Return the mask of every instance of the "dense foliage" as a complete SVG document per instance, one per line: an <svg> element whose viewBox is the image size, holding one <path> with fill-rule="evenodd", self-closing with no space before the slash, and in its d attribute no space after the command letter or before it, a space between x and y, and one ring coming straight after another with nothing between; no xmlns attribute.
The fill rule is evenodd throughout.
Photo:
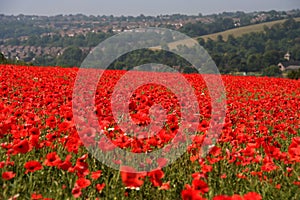
<svg viewBox="0 0 300 200"><path fill-rule="evenodd" d="M260 33L249 33L237 38L229 36L227 41L224 41L220 35L217 41L210 40L204 41L200 38L199 41L208 51L216 63L220 71L224 73L227 73L235 71L256 72L263 72L268 67L272 65L276 65L281 61L282 61L286 52L291 52L292 58L296 60L300 60L300 22L290 19L282 24L276 24L270 28L265 27L265 31Z"/></svg>
<svg viewBox="0 0 300 200"><path fill-rule="evenodd" d="M256 33L249 33L237 38L231 35L230 35L226 41L220 35L216 41L209 39L207 40L199 39L199 44L203 46L208 51L218 67L221 73L244 72L254 72L265 73L271 65L276 65L283 60L284 55L288 50L291 54L293 59L300 60L300 22L290 19L282 24L277 24L270 28L266 27L264 32ZM120 69L120 67L129 67L137 66L146 61L154 62L159 60L171 66L181 66L181 68L187 67L186 63L180 57L164 52L155 51L153 52L144 50L146 51L137 51L122 57L115 62L114 69ZM39 58L34 62L39 65L61 65L74 66L75 62L68 61L68 55L57 58L53 58L49 61ZM79 52L76 58L78 65L83 59L84 52ZM276 76L281 72L276 71L275 76Z"/></svg>
<svg viewBox="0 0 300 200"><path fill-rule="evenodd" d="M300 69L297 70L288 72L288 73L287 77L291 79L296 79L296 80L300 79Z"/></svg>

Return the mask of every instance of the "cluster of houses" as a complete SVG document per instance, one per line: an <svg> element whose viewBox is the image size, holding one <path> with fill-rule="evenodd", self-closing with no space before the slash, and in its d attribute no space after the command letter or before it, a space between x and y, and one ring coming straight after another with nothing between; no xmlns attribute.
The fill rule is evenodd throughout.
<svg viewBox="0 0 300 200"><path fill-rule="evenodd" d="M46 47L26 46L16 46L10 45L6 46L4 45L0 45L1 52L7 59L22 60L30 61L34 61L35 57L38 57L44 55L58 56L63 52L63 48L61 47Z"/></svg>
<svg viewBox="0 0 300 200"><path fill-rule="evenodd" d="M299 70L300 68L300 61L296 61L292 59L291 60L291 55L288 51L288 53L286 53L284 57L285 61L284 62L280 62L278 65L279 69L283 72L286 71L295 70Z"/></svg>
<svg viewBox="0 0 300 200"><path fill-rule="evenodd" d="M2 53L6 59L19 60L25 61L26 62L30 62L35 61L35 58L47 55L48 56L55 57L59 56L64 52L65 48L61 47L46 47L26 46L0 45L0 53ZM85 52L91 51L90 50L90 48L86 47L81 47L80 49Z"/></svg>

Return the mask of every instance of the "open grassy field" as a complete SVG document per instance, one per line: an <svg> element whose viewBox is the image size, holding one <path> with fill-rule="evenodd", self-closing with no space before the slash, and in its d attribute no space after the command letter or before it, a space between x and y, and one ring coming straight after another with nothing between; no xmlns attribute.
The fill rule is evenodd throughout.
<svg viewBox="0 0 300 200"><path fill-rule="evenodd" d="M243 27L236 28L221 32L207 35L201 36L194 39L202 38L206 40L209 38L213 39L211 40L216 40L218 35L222 35L223 39L226 41L229 35L233 35L235 37L239 37L245 34L253 32L259 32L264 31L264 26L271 27L276 24L285 22L287 20L283 19L285 20L280 20L269 22L252 25ZM296 21L300 21L300 18L295 18Z"/></svg>
<svg viewBox="0 0 300 200"><path fill-rule="evenodd" d="M193 39L198 40L196 39L202 38L206 40L209 38L213 39L211 40L216 40L218 36L218 35L222 35L222 36L225 41L227 40L229 35L233 35L235 37L239 37L245 34L253 32L260 32L264 31L264 26L271 27L276 24L285 22L286 20L285 18L284 20L280 20L252 25L236 28L221 32L206 35L193 38ZM194 46L195 42L187 39L188 40L182 40L174 42L168 44L168 46L170 49L174 49L180 44L184 44L188 47ZM159 47L153 47L154 51L155 49L157 50L161 48ZM295 18L296 21L300 21L300 18Z"/></svg>

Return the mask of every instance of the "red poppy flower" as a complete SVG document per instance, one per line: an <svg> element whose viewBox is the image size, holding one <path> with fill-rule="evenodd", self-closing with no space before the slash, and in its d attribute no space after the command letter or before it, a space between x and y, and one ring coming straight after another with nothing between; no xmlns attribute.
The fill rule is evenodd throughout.
<svg viewBox="0 0 300 200"><path fill-rule="evenodd" d="M160 190L169 190L170 188L170 181L169 181L165 183L162 183L162 184L159 189Z"/></svg>
<svg viewBox="0 0 300 200"><path fill-rule="evenodd" d="M31 200L36 200L43 199L43 196L40 194L33 193L31 196Z"/></svg>
<svg viewBox="0 0 300 200"><path fill-rule="evenodd" d="M4 160L3 162L2 160L0 163L0 169L3 168L4 168L5 164Z"/></svg>
<svg viewBox="0 0 300 200"><path fill-rule="evenodd" d="M261 200L262 199L261 195L255 192L250 192L248 193L243 196L244 200Z"/></svg>
<svg viewBox="0 0 300 200"><path fill-rule="evenodd" d="M233 199L229 196L225 195L218 195L214 197L213 200L231 200Z"/></svg>
<svg viewBox="0 0 300 200"><path fill-rule="evenodd" d="M293 183L294 185L298 185L300 188L300 181L294 181Z"/></svg>
<svg viewBox="0 0 300 200"><path fill-rule="evenodd" d="M71 121L73 117L73 113L69 111L70 112L66 112L64 115L64 116L67 121Z"/></svg>
<svg viewBox="0 0 300 200"><path fill-rule="evenodd" d="M46 157L46 159L44 163L44 165L49 166L57 166L61 163L61 159L59 157L56 152L51 152L53 153L48 153Z"/></svg>
<svg viewBox="0 0 300 200"><path fill-rule="evenodd" d="M34 172L38 170L41 170L42 168L41 162L40 164L38 161L29 161L27 162L26 162L24 166L26 169L25 174L27 174L29 172Z"/></svg>
<svg viewBox="0 0 300 200"><path fill-rule="evenodd" d="M185 200L205 200L205 198L203 198L200 194L200 192L191 188L190 188L183 190L181 193L182 199Z"/></svg>
<svg viewBox="0 0 300 200"><path fill-rule="evenodd" d="M273 162L268 162L264 164L261 168L262 171L269 172L277 169L279 167Z"/></svg>
<svg viewBox="0 0 300 200"><path fill-rule="evenodd" d="M29 129L29 134L30 136L35 135L39 135L40 134L40 130L38 128L32 127L34 128Z"/></svg>
<svg viewBox="0 0 300 200"><path fill-rule="evenodd" d="M60 137L60 133L58 132L53 132L55 133L50 133L46 135L46 137L50 143L49 142L50 145L49 146L53 144L51 142L55 141L56 139Z"/></svg>
<svg viewBox="0 0 300 200"><path fill-rule="evenodd" d="M238 173L236 176L241 179L246 179L247 177L242 173Z"/></svg>
<svg viewBox="0 0 300 200"><path fill-rule="evenodd" d="M160 180L164 177L164 173L161 169L157 169L155 170L154 170L148 173L148 175L150 178L150 180L153 185L153 186L157 187L162 185L162 181Z"/></svg>
<svg viewBox="0 0 300 200"><path fill-rule="evenodd" d="M129 188L138 188L143 185L144 181L142 180L146 175L146 173L144 172L135 172L137 171L133 168L126 166L122 166L120 171L122 180L124 185Z"/></svg>
<svg viewBox="0 0 300 200"><path fill-rule="evenodd" d="M89 174L88 164L85 161L86 158L88 157L87 154L86 154L81 157L77 159L76 164L72 170L70 167L69 171L72 172L76 172L78 177L84 177Z"/></svg>
<svg viewBox="0 0 300 200"><path fill-rule="evenodd" d="M46 121L46 125L50 127L51 128L55 128L56 126L56 118L54 116L50 116Z"/></svg>
<svg viewBox="0 0 300 200"><path fill-rule="evenodd" d="M199 179L200 180L195 179L197 180L193 180L192 185L194 190L200 191L202 193L207 193L209 191L209 187L208 187L207 183L206 183L203 181Z"/></svg>
<svg viewBox="0 0 300 200"><path fill-rule="evenodd" d="M278 189L282 188L281 187L281 184L276 184L275 188Z"/></svg>
<svg viewBox="0 0 300 200"><path fill-rule="evenodd" d="M66 171L70 168L72 167L72 162L71 164L70 160L72 156L71 155L67 155L65 161L61 162L58 166L58 168L59 168Z"/></svg>
<svg viewBox="0 0 300 200"><path fill-rule="evenodd" d="M102 171L101 170L97 170L99 171L93 172L91 173L91 177L93 180L97 180L101 175Z"/></svg>
<svg viewBox="0 0 300 200"><path fill-rule="evenodd" d="M28 140L23 140L21 141L15 145L14 144L13 148L15 152L16 153L20 153L24 154L28 152L29 150L29 145Z"/></svg>
<svg viewBox="0 0 300 200"><path fill-rule="evenodd" d="M6 171L8 172L3 172L2 174L2 178L5 180L9 180L14 178L16 174L15 173L11 171Z"/></svg>
<svg viewBox="0 0 300 200"><path fill-rule="evenodd" d="M227 178L227 177L226 173L223 174L219 177L223 179Z"/></svg>
<svg viewBox="0 0 300 200"><path fill-rule="evenodd" d="M205 174L212 171L213 167L212 169L212 166L204 164L201 164L202 167L201 167L203 174Z"/></svg>
<svg viewBox="0 0 300 200"><path fill-rule="evenodd" d="M71 127L71 123L66 121L64 122L62 122L58 127L60 132L63 132L67 130Z"/></svg>
<svg viewBox="0 0 300 200"><path fill-rule="evenodd" d="M81 195L82 194L81 189L79 186L75 185L75 186L72 190L72 194L74 197L75 198L79 198Z"/></svg>
<svg viewBox="0 0 300 200"><path fill-rule="evenodd" d="M40 144L39 139L40 139L38 135L31 135L30 138L29 142L31 146L37 148L35 149L40 149L42 146L42 144Z"/></svg>
<svg viewBox="0 0 300 200"><path fill-rule="evenodd" d="M101 183L103 184L97 184L96 186L96 190L99 192L101 192L105 186L105 183Z"/></svg>
<svg viewBox="0 0 300 200"><path fill-rule="evenodd" d="M235 194L232 196L231 195L231 200L244 200L244 198L242 196Z"/></svg>
<svg viewBox="0 0 300 200"><path fill-rule="evenodd" d="M300 137L297 137L293 138L291 143L288 149L288 154L290 158L291 162L292 161L300 162Z"/></svg>
<svg viewBox="0 0 300 200"><path fill-rule="evenodd" d="M80 188L82 188L80 189L84 188L88 187L91 183L91 181L85 178L80 178L76 181L76 185Z"/></svg>

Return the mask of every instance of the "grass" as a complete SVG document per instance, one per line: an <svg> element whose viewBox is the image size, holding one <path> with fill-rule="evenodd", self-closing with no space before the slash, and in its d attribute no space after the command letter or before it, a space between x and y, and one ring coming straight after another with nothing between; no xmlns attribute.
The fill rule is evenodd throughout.
<svg viewBox="0 0 300 200"><path fill-rule="evenodd" d="M206 35L193 38L195 41L189 39L172 42L168 44L169 49L176 49L178 45L183 44L188 47L190 47L194 46L196 41L200 38L203 38L205 41L209 39L216 40L219 34L220 35L221 35L225 41L227 40L229 35L233 35L235 37L239 37L245 34L251 33L254 32L263 32L264 30L264 26L271 27L276 24L280 24L285 22L287 20L285 19L281 20L279 20L275 21L262 23L258 24L241 27L228 30L221 32ZM162 48L158 46L150 49L156 50L160 50ZM300 22L300 17L299 18L295 18L294 17L295 21Z"/></svg>
<svg viewBox="0 0 300 200"><path fill-rule="evenodd" d="M205 40L207 40L209 38L213 40L216 40L218 35L221 35L225 41L226 41L229 35L233 35L235 37L239 37L245 34L253 32L260 32L264 31L264 26L271 27L276 24L280 24L285 22L286 20L285 18L284 20L280 20L269 22L262 23L258 24L241 27L232 29L225 31L207 35L201 36L194 39L202 38ZM300 20L300 18L295 18L295 21L299 22Z"/></svg>

